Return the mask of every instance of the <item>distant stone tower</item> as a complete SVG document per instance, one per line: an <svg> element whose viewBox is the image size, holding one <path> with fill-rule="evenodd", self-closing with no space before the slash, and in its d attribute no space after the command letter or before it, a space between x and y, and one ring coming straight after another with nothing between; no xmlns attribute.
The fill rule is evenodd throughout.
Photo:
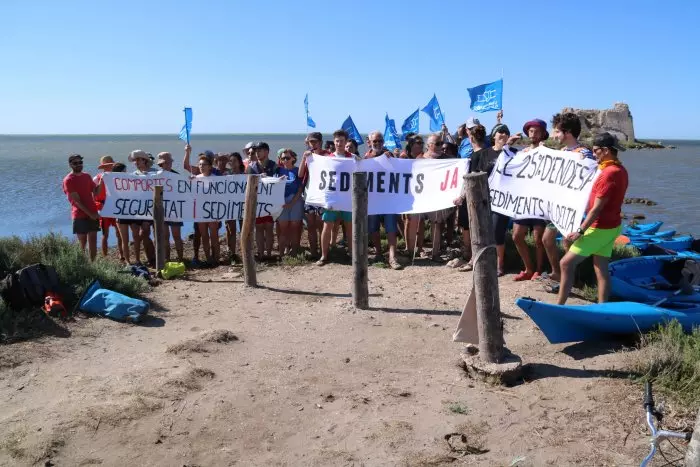
<svg viewBox="0 0 700 467"><path fill-rule="evenodd" d="M612 109L601 110L564 108L561 112L572 112L578 115L582 124L582 135L594 134L607 131L617 136L620 141L631 142L635 142L633 119L628 105L624 103L616 102Z"/></svg>

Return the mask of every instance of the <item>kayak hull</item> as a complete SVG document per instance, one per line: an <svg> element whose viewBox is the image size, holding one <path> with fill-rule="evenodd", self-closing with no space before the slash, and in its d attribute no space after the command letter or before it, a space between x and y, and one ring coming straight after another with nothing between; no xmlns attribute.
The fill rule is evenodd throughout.
<svg viewBox="0 0 700 467"><path fill-rule="evenodd" d="M551 344L599 340L612 337L646 332L661 324L676 319L687 332L700 324L700 305L686 304L676 304L680 307L675 309L660 308L633 302L609 302L601 304L581 305L557 305L540 302L527 298L519 298L515 302L535 323Z"/></svg>
<svg viewBox="0 0 700 467"><path fill-rule="evenodd" d="M624 226L621 233L627 236L632 236L638 234L655 234L660 228L663 223L662 221L655 221L657 222L643 224L631 225Z"/></svg>
<svg viewBox="0 0 700 467"><path fill-rule="evenodd" d="M680 278L680 271L686 259L694 259L689 257L682 257L671 255L661 256L644 256L625 259L613 262L608 266L611 280L611 295L616 298L627 301L632 301L646 303L654 303L665 298L669 302L700 303L700 291L690 295L682 294L673 294L678 290L677 283ZM677 277L671 277L670 270L676 269Z"/></svg>
<svg viewBox="0 0 700 467"><path fill-rule="evenodd" d="M686 235L668 239L653 239L649 240L637 238L633 238L628 245L643 251L652 246L667 250L678 251L684 251L690 249L694 240L692 236Z"/></svg>

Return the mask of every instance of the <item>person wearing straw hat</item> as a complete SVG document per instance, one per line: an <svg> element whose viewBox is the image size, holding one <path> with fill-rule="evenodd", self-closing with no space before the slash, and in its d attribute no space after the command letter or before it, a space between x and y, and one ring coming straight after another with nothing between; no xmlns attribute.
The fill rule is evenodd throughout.
<svg viewBox="0 0 700 467"><path fill-rule="evenodd" d="M517 250L523 262L525 269L514 277L514 281L534 280L540 277L543 271L544 260L546 255L543 240L543 235L547 222L541 219L532 218L528 219L517 219L513 221L513 239ZM526 152L537 149L549 136L546 122L540 119L534 119L524 123L523 132L530 138L530 146L522 151ZM536 262L534 266L533 264L529 249L526 242L526 235L531 228L536 246Z"/></svg>
<svg viewBox="0 0 700 467"><path fill-rule="evenodd" d="M98 211L102 211L106 198L106 189L102 182L103 175L112 171L114 164L113 158L108 155L100 157L100 163L97 169L103 171L97 173L93 179L98 188L95 196L95 200ZM122 249L122 244L120 238L120 233L117 224L116 218L112 218L100 217L100 227L102 234L101 246L103 256L107 257L109 252L108 243L109 231L110 227L114 227L115 233L117 237L117 245L120 257L120 261L124 261L124 255Z"/></svg>
<svg viewBox="0 0 700 467"><path fill-rule="evenodd" d="M150 238L150 226L153 222L140 219L118 219L118 221L122 244L122 248L126 262L130 264L129 237L129 229L132 232L135 258L136 264L140 263L141 244L146 251L147 261L153 265L155 262L155 248ZM131 152L128 157L128 161L135 164L136 168L133 175L146 176L157 171L148 168L150 159L147 153L142 150L138 149Z"/></svg>

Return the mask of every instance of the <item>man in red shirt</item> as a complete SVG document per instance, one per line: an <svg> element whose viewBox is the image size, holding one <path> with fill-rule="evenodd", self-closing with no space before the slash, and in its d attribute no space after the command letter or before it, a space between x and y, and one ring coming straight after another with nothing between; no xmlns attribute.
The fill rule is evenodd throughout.
<svg viewBox="0 0 700 467"><path fill-rule="evenodd" d="M63 191L67 196L72 208L73 232L78 238L81 249L85 250L87 242L91 261L95 259L97 250L97 233L99 229L99 218L94 197L96 186L92 178L89 174L82 172L83 166L83 157L77 154L69 155L68 163L72 170L63 180Z"/></svg>
<svg viewBox="0 0 700 467"><path fill-rule="evenodd" d="M628 175L618 158L618 151L626 150L619 143L616 137L607 132L595 136L593 142L593 152L599 164L600 172L593 184L588 203L586 217L577 231L566 236L573 244L560 262L562 276L558 300L558 304L562 305L566 302L572 286L576 266L589 256L593 256L593 262L598 284L598 302L602 303L608 300L610 285L608 266L614 243L621 231L621 208L628 185Z"/></svg>

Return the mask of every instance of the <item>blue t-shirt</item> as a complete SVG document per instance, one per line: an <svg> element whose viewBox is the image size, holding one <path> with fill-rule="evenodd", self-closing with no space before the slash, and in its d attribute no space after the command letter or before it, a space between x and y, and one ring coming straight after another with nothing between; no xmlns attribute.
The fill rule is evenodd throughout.
<svg viewBox="0 0 700 467"><path fill-rule="evenodd" d="M470 158L472 154L473 150L473 148L470 142L469 138L465 137L460 144L458 151L459 156L462 158Z"/></svg>
<svg viewBox="0 0 700 467"><path fill-rule="evenodd" d="M280 176L285 176L287 177L285 189L285 198L297 193L301 184L301 180L298 175L298 166L291 169L287 169L283 167L278 167L276 170L275 175Z"/></svg>

